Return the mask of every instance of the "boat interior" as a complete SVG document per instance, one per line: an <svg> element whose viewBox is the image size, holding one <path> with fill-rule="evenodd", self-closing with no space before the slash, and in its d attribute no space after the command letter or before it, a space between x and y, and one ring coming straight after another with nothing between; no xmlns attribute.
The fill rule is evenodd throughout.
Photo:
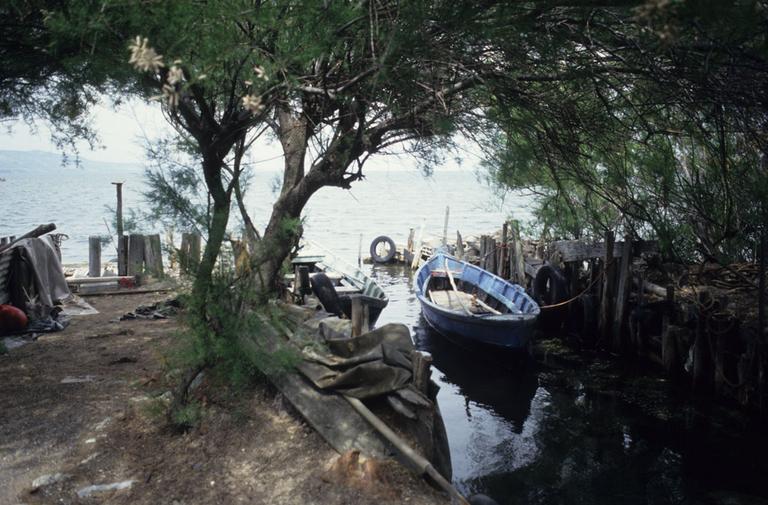
<svg viewBox="0 0 768 505"><path fill-rule="evenodd" d="M424 291L431 302L454 311L468 312L475 315L498 315L514 313L502 302L475 285L461 281L461 271L452 271L450 277L445 269L432 271Z"/></svg>

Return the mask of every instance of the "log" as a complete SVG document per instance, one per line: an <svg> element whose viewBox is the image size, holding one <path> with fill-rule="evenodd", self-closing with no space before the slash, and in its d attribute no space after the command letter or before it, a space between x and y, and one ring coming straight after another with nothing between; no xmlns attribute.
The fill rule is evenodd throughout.
<svg viewBox="0 0 768 505"><path fill-rule="evenodd" d="M147 273L158 279L164 277L161 242L159 234L145 236L145 248L144 253L145 265Z"/></svg>
<svg viewBox="0 0 768 505"><path fill-rule="evenodd" d="M102 272L101 271L101 240L99 236L89 236L89 266L88 277L100 277Z"/></svg>
<svg viewBox="0 0 768 505"><path fill-rule="evenodd" d="M613 323L613 348L615 352L621 352L624 347L624 332L628 317L628 305L631 286L632 247L632 242L629 236L627 236L623 245L616 298L616 304L615 315Z"/></svg>
<svg viewBox="0 0 768 505"><path fill-rule="evenodd" d="M128 238L128 262L127 267L128 275L131 276L142 275L144 272L144 257L145 243L144 236L140 234L131 234Z"/></svg>
<svg viewBox="0 0 768 505"><path fill-rule="evenodd" d="M610 325L614 299L614 284L615 260L613 259L614 239L614 234L610 231L606 233L606 252L603 261L603 266L604 276L601 290L600 309L598 323L598 330L600 337L604 341L608 341L609 337L611 324Z"/></svg>
<svg viewBox="0 0 768 505"><path fill-rule="evenodd" d="M40 225L28 232L18 237L14 236L10 236L5 244L6 245L0 245L0 251L10 248L14 243L27 238L36 238L55 230L56 226L53 222L48 224Z"/></svg>

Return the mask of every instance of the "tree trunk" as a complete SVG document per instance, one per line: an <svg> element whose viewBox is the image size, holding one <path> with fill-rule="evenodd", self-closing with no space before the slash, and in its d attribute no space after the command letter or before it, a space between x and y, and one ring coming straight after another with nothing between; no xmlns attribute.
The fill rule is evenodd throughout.
<svg viewBox="0 0 768 505"><path fill-rule="evenodd" d="M221 159L211 159L204 156L203 167L206 183L213 202L208 236L204 251L197 271L193 286L193 304L197 305L193 310L200 310L196 313L204 314L210 292L213 271L225 236L228 223L231 200L231 192L224 189L221 179L221 173L222 163Z"/></svg>

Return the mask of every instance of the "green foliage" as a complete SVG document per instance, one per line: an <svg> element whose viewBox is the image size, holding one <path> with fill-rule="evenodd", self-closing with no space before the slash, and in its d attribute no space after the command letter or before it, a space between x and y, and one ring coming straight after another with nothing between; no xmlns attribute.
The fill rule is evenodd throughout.
<svg viewBox="0 0 768 505"><path fill-rule="evenodd" d="M173 366L186 369L203 366L211 369L213 376L237 388L247 385L255 377L287 370L297 363L298 355L289 348L269 349L260 336L270 330L264 323L270 319L264 313L260 298L263 294L255 290L240 278L236 277L231 269L216 269L204 310L200 310L200 301L190 296L183 303L191 309L186 312L186 327L180 336L180 345L173 360Z"/></svg>
<svg viewBox="0 0 768 505"><path fill-rule="evenodd" d="M204 415L204 411L202 405L195 401L191 401L173 413L173 422L177 428L186 430L196 427L202 419Z"/></svg>

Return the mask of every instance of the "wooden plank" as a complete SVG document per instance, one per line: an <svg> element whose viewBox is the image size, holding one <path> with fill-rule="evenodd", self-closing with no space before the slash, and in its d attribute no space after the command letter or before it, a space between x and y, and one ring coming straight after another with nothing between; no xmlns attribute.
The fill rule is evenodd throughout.
<svg viewBox="0 0 768 505"><path fill-rule="evenodd" d="M66 279L67 284L72 285L78 285L110 283L116 283L122 281L128 281L135 282L135 276L105 276L103 277L71 277Z"/></svg>
<svg viewBox="0 0 768 505"><path fill-rule="evenodd" d="M101 238L98 236L89 236L89 269L88 273L89 277L100 277L102 272L101 271Z"/></svg>
<svg viewBox="0 0 768 505"><path fill-rule="evenodd" d="M606 242L593 243L589 243L582 241L556 241L551 243L551 256L555 259L564 262L581 261L594 258L603 258L606 254ZM632 254L639 255L644 253L649 254L655 254L659 252L658 241L632 241ZM613 252L613 257L617 258L621 257L624 246L624 242L619 242L615 244Z"/></svg>

